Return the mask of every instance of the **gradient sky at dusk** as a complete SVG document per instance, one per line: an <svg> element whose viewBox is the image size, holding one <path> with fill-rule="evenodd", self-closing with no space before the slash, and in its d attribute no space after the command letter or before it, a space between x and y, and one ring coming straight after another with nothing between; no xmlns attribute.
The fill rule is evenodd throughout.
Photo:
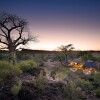
<svg viewBox="0 0 100 100"><path fill-rule="evenodd" d="M53 50L58 47L62 45L73 44L76 49L81 50L100 50L100 0L0 0L0 12L5 11L3 12L13 13L24 18L28 20L30 30L33 34L38 35L39 41L39 42L34 44L30 43L31 44L26 46L31 49L46 49Z"/></svg>

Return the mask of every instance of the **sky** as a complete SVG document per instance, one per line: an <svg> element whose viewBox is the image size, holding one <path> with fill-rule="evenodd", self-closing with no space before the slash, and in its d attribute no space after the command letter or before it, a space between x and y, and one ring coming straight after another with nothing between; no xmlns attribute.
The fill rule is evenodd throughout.
<svg viewBox="0 0 100 100"><path fill-rule="evenodd" d="M74 44L73 45L76 50L100 50L100 0L0 0L0 12L6 12L15 14L20 17L27 19L27 20L29 23L29 28L31 33L37 36L39 41L35 43L29 43L27 46L26 44L26 48L31 49L37 49L50 50L54 50L62 45Z"/></svg>

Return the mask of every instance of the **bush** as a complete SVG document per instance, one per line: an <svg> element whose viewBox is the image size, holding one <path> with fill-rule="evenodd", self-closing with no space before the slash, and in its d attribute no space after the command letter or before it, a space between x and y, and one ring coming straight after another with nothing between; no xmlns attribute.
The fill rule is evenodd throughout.
<svg viewBox="0 0 100 100"><path fill-rule="evenodd" d="M98 84L100 87L100 72L96 72L96 74L95 72L93 76L94 82L94 84Z"/></svg>
<svg viewBox="0 0 100 100"><path fill-rule="evenodd" d="M18 61L21 60L32 60L33 58L33 56L29 54L22 54L22 52L17 52L16 55L16 57Z"/></svg>
<svg viewBox="0 0 100 100"><path fill-rule="evenodd" d="M3 60L8 61L9 59L9 54L7 53L1 53L0 56L0 60Z"/></svg>
<svg viewBox="0 0 100 100"><path fill-rule="evenodd" d="M69 81L69 83L68 81L66 85L64 85L63 89L64 87L64 93L66 94L66 98L69 100L80 100L83 96L81 88L76 86L74 83L75 82Z"/></svg>
<svg viewBox="0 0 100 100"><path fill-rule="evenodd" d="M11 89L12 94L16 96L16 94L17 96L20 90L21 90L22 82L20 80L18 83L14 85Z"/></svg>
<svg viewBox="0 0 100 100"><path fill-rule="evenodd" d="M34 61L31 60L27 61L23 61L18 64L19 68L24 72L28 71L30 69L37 68L37 63Z"/></svg>
<svg viewBox="0 0 100 100"><path fill-rule="evenodd" d="M90 53L87 53L82 56L82 57L84 61L87 61L89 59L95 61L97 61L97 58L95 57Z"/></svg>
<svg viewBox="0 0 100 100"><path fill-rule="evenodd" d="M42 69L36 80L36 84L38 88L43 90L44 88L45 90L45 86L44 82L45 84L43 75L43 71Z"/></svg>
<svg viewBox="0 0 100 100"><path fill-rule="evenodd" d="M100 87L95 90L94 91L96 95L96 96L100 98Z"/></svg>
<svg viewBox="0 0 100 100"><path fill-rule="evenodd" d="M14 76L20 74L22 71L18 68L20 67L14 66L11 64L5 61L1 61L3 62L0 62L0 80L1 82L6 80L8 76Z"/></svg>
<svg viewBox="0 0 100 100"><path fill-rule="evenodd" d="M82 79L78 79L76 85L77 83L77 87L78 86L84 91L90 91L94 88L93 87L91 83L92 82L90 82L87 80Z"/></svg>

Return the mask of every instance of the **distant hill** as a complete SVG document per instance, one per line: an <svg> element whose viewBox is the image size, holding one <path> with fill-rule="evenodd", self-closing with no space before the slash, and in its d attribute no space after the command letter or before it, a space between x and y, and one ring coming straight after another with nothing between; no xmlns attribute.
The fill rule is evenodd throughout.
<svg viewBox="0 0 100 100"><path fill-rule="evenodd" d="M40 53L45 54L50 54L59 53L61 51L56 51L42 50L37 50L27 49L23 49L20 51L16 51L18 52L32 54L40 54L38 53L42 54ZM93 54L93 56L99 57L98 56L100 57L100 51L93 50L95 51L91 50L89 51L73 51L76 52L80 52L85 53L89 52ZM8 51L6 50L0 50L0 53L8 53Z"/></svg>

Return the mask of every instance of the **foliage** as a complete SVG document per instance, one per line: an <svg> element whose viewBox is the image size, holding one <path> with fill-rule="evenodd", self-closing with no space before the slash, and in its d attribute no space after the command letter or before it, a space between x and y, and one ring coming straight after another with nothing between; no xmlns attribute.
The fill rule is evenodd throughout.
<svg viewBox="0 0 100 100"><path fill-rule="evenodd" d="M64 85L64 91L66 95L66 98L69 100L78 100L82 98L83 96L82 97L82 92L81 88L77 87L73 81L68 81L66 85Z"/></svg>
<svg viewBox="0 0 100 100"><path fill-rule="evenodd" d="M37 63L35 61L29 60L27 61L23 61L17 64L22 71L25 72L29 70L30 69L38 68L37 67Z"/></svg>
<svg viewBox="0 0 100 100"><path fill-rule="evenodd" d="M100 57L99 58L98 56L97 61L100 62Z"/></svg>
<svg viewBox="0 0 100 100"><path fill-rule="evenodd" d="M0 60L3 60L8 61L9 57L10 56L6 53L1 53L0 56Z"/></svg>
<svg viewBox="0 0 100 100"><path fill-rule="evenodd" d="M78 88L79 87L84 91L91 91L93 87L91 83L87 80L83 79L78 79L76 85L77 83Z"/></svg>
<svg viewBox="0 0 100 100"><path fill-rule="evenodd" d="M1 61L3 62L0 62L0 81L5 81L6 80L8 76L14 76L20 74L22 71L18 68L20 67L14 66L11 64L5 61Z"/></svg>
<svg viewBox="0 0 100 100"><path fill-rule="evenodd" d="M16 53L16 57L18 61L21 60L32 60L33 59L32 55L26 54L21 54L21 52L17 52L19 53Z"/></svg>
<svg viewBox="0 0 100 100"><path fill-rule="evenodd" d="M33 59L37 62L38 66L41 66L39 67L43 66L45 61L46 61L47 57L46 55L42 54L35 54Z"/></svg>
<svg viewBox="0 0 100 100"><path fill-rule="evenodd" d="M95 74L94 72L93 79L94 79L94 83L99 85L100 87L100 72L96 72Z"/></svg>
<svg viewBox="0 0 100 100"><path fill-rule="evenodd" d="M42 69L36 80L36 83L37 87L43 90L45 87L43 74L43 70Z"/></svg>
<svg viewBox="0 0 100 100"><path fill-rule="evenodd" d="M100 98L100 87L95 90L94 91L96 95L96 96Z"/></svg>
<svg viewBox="0 0 100 100"><path fill-rule="evenodd" d="M88 52L86 51L77 51L78 53L78 57L83 56L86 54L88 54Z"/></svg>
<svg viewBox="0 0 100 100"><path fill-rule="evenodd" d="M59 56L59 60L62 61L66 60L65 59L65 56L62 52Z"/></svg>
<svg viewBox="0 0 100 100"><path fill-rule="evenodd" d="M64 45L66 46L62 45L63 46L59 47L60 52L61 50L64 55L64 59L66 64L68 64L68 57L69 51L72 51L74 48L72 44L68 44L70 45ZM71 52L69 53L71 54Z"/></svg>
<svg viewBox="0 0 100 100"><path fill-rule="evenodd" d="M86 61L90 59L91 60L96 61L98 59L96 58L92 55L93 54L87 53L82 56L82 57L84 61Z"/></svg>
<svg viewBox="0 0 100 100"><path fill-rule="evenodd" d="M22 82L20 80L18 83L14 85L11 89L12 94L16 96L16 94L17 96L20 90L21 90Z"/></svg>

